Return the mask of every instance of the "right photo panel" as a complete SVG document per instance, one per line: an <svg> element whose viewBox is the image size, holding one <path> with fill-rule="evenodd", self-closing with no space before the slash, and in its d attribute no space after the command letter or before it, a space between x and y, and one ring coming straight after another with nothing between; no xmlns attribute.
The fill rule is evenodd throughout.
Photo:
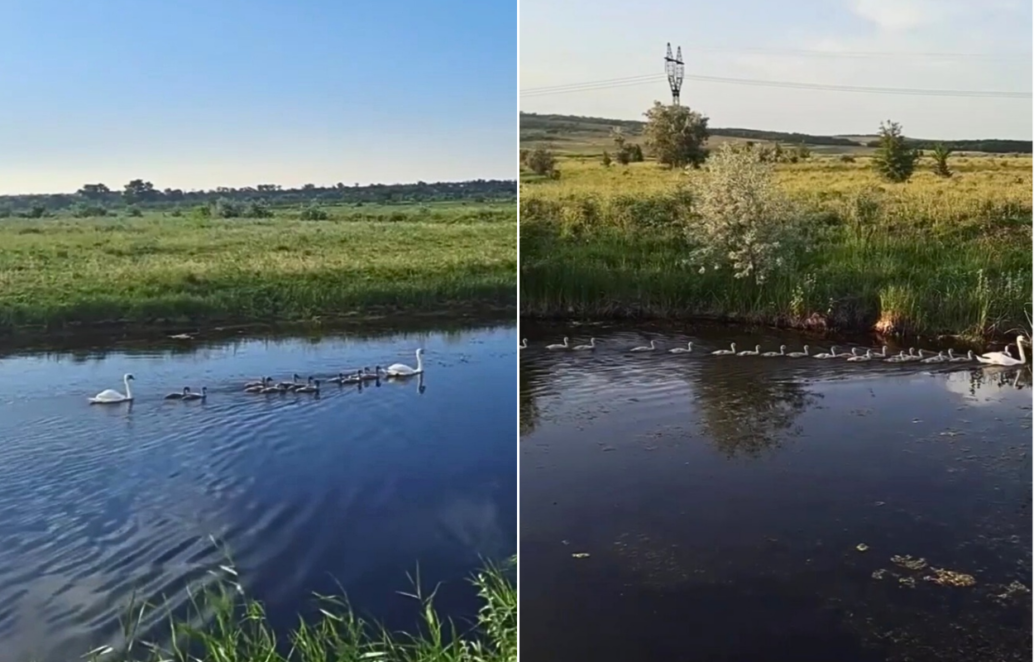
<svg viewBox="0 0 1034 662"><path fill-rule="evenodd" d="M1027 661L1032 655L1031 559L1032 113L1031 4L854 0L778 3L738 0L719 3L520 1L520 649L522 662L733 661Z"/></svg>

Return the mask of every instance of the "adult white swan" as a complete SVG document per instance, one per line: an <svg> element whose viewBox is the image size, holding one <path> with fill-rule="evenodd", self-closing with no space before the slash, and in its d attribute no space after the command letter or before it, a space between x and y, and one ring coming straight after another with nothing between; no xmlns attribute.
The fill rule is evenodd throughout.
<svg viewBox="0 0 1034 662"><path fill-rule="evenodd" d="M88 400L92 404L111 404L132 401L133 397L130 388L129 382L134 379L133 375L128 373L124 375L125 395L119 392L111 389L106 389Z"/></svg>
<svg viewBox="0 0 1034 662"><path fill-rule="evenodd" d="M655 340L652 339L649 346L641 346L635 347L628 351L635 352L651 352L657 349L655 345Z"/></svg>
<svg viewBox="0 0 1034 662"><path fill-rule="evenodd" d="M528 347L527 340L525 337L523 340L522 338L520 345L519 344L519 349L524 349Z"/></svg>
<svg viewBox="0 0 1034 662"><path fill-rule="evenodd" d="M812 358L819 359L830 359L837 358L840 356L837 352L837 346L832 346L830 352L821 352L812 356Z"/></svg>
<svg viewBox="0 0 1034 662"><path fill-rule="evenodd" d="M874 356L871 349L867 349L865 355L854 355L846 359L849 362L856 362L871 361Z"/></svg>
<svg viewBox="0 0 1034 662"><path fill-rule="evenodd" d="M809 346L804 344L803 348L803 352L790 352L785 354L785 356L793 358L801 358L809 356Z"/></svg>
<svg viewBox="0 0 1034 662"><path fill-rule="evenodd" d="M773 351L765 352L760 355L763 357L774 357L785 356L786 345L780 345L780 351L778 352Z"/></svg>
<svg viewBox="0 0 1034 662"><path fill-rule="evenodd" d="M693 348L693 343L689 341L686 348L679 347L673 348L668 350L668 353L674 353L672 354L681 353L691 353Z"/></svg>
<svg viewBox="0 0 1034 662"><path fill-rule="evenodd" d="M551 344L546 346L546 350L565 350L570 349L568 336L563 338L563 344Z"/></svg>
<svg viewBox="0 0 1034 662"><path fill-rule="evenodd" d="M424 372L422 361L423 349L419 347L415 352L417 366L415 369L404 364L398 363L390 366L383 371L387 376L398 377L411 376L421 374Z"/></svg>
<svg viewBox="0 0 1034 662"><path fill-rule="evenodd" d="M1006 351L1000 352L991 352L976 356L977 361L984 364L1010 366L1026 364L1026 356L1022 345L1026 342L1026 338L1022 335L1017 337L1016 343L1020 356L1019 360L1013 357Z"/></svg>
<svg viewBox="0 0 1034 662"><path fill-rule="evenodd" d="M749 350L744 350L737 353L737 356L759 356L761 353L761 349L760 345L756 345L755 349L753 351Z"/></svg>
<svg viewBox="0 0 1034 662"><path fill-rule="evenodd" d="M730 349L726 350L716 350L711 352L712 355L736 355L736 343L730 343Z"/></svg>
<svg viewBox="0 0 1034 662"><path fill-rule="evenodd" d="M596 346L596 338L590 338L590 343L588 344L577 345L572 348L574 350L595 350Z"/></svg>

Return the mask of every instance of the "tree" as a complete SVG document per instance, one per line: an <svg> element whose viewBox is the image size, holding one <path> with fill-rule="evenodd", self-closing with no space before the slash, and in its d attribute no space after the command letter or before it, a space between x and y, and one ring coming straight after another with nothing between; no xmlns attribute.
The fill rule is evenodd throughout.
<svg viewBox="0 0 1034 662"><path fill-rule="evenodd" d="M656 101L653 107L644 113L647 119L644 134L647 146L653 153L659 163L671 167L682 167L691 165L695 168L700 166L705 160L707 153L704 146L709 135L707 127L708 118L684 106L678 105L665 105Z"/></svg>
<svg viewBox="0 0 1034 662"><path fill-rule="evenodd" d="M938 176L947 178L952 176L952 172L949 167L948 162L948 158L954 151L947 147L942 143L936 143L932 152L932 156L935 162L934 167L934 171Z"/></svg>
<svg viewBox="0 0 1034 662"><path fill-rule="evenodd" d="M157 191L151 182L140 179L135 179L126 184L122 193L123 198L127 204L151 201L161 194Z"/></svg>
<svg viewBox="0 0 1034 662"><path fill-rule="evenodd" d="M920 156L919 150L911 147L907 144L899 123L888 120L880 125L878 145L872 160L873 166L882 177L890 182L901 183L908 181L914 172L915 165Z"/></svg>
<svg viewBox="0 0 1034 662"><path fill-rule="evenodd" d="M608 151L604 150L602 155L601 162L605 168L609 168L612 164L613 161Z"/></svg>
<svg viewBox="0 0 1034 662"><path fill-rule="evenodd" d="M110 189L103 183L96 184L84 184L77 192L77 194L88 199L95 200L99 199L110 193Z"/></svg>
<svg viewBox="0 0 1034 662"><path fill-rule="evenodd" d="M552 176L556 169L556 159L553 153L549 150L543 147L538 147L528 154L526 164L535 174L542 175Z"/></svg>
<svg viewBox="0 0 1034 662"><path fill-rule="evenodd" d="M695 253L703 265L728 266L736 278L752 277L757 285L763 283L772 272L786 265L794 255L795 242L800 238L792 203L778 190L773 178L773 164L764 160L760 149L739 149L726 142L708 160L706 176L698 194L699 222L686 229L693 241L700 243Z"/></svg>

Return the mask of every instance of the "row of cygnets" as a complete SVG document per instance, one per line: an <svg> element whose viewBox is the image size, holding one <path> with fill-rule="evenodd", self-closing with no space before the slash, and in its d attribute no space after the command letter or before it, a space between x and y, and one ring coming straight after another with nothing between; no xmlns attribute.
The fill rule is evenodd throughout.
<svg viewBox="0 0 1034 662"><path fill-rule="evenodd" d="M1017 358L1011 354L1007 345L1002 352L990 352L978 355L970 349L965 356L956 356L953 349L934 353L921 349L909 348L907 353L903 350L896 355L888 353L888 346L883 346L878 352L868 348L862 353L856 346L848 352L839 352L835 345L828 351L811 354L809 345L803 345L803 351L786 352L786 345L781 345L778 351L761 352L761 345L756 345L754 349L738 351L735 343L730 343L730 348L711 351L706 354L717 356L809 358L820 359L845 359L850 362L882 361L889 363L901 363L916 362L923 363L968 362L976 361L985 364L1012 366L1026 363L1026 356L1022 344L1030 342L1021 334L1015 342L1021 357ZM688 342L685 347L676 347L665 350L656 346L656 340L651 340L649 345L637 346L625 350L634 353L666 351L671 354L688 354L693 352L693 342ZM588 344L571 345L569 337L565 337L562 343L545 345L545 349L552 351L594 351L597 347L597 338L591 338ZM522 339L520 349L528 348L527 339Z"/></svg>
<svg viewBox="0 0 1034 662"><path fill-rule="evenodd" d="M396 378L401 379L423 374L424 368L422 359L423 349L416 349L416 368L398 362L385 368L378 365L372 372L368 366L349 373L339 372L337 376L326 380L327 383L339 385L362 385L368 382ZM264 377L258 381L245 382L243 392L255 394L280 394L293 393L319 395L322 381L309 376L305 382L300 375L295 373L292 380L278 382L271 377ZM113 404L133 401L133 395L129 383L134 380L133 374L125 374L124 379L125 393L108 389L89 399L90 404ZM190 401L207 399L207 387L202 387L200 391L195 391L186 385L182 390L169 393L165 396L165 400L175 400Z"/></svg>

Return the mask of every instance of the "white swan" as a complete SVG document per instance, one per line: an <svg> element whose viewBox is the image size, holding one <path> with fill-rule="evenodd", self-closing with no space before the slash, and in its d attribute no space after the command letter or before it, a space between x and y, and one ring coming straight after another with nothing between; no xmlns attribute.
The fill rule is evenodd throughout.
<svg viewBox="0 0 1034 662"><path fill-rule="evenodd" d="M519 349L524 349L528 347L527 340L528 339L524 338L519 345Z"/></svg>
<svg viewBox="0 0 1034 662"><path fill-rule="evenodd" d="M712 355L736 355L736 343L730 343L731 349L725 350L716 350L711 352Z"/></svg>
<svg viewBox="0 0 1034 662"><path fill-rule="evenodd" d="M770 351L761 354L762 357L774 357L785 356L785 352L786 346L781 344L779 352Z"/></svg>
<svg viewBox="0 0 1034 662"><path fill-rule="evenodd" d="M196 392L188 392L184 394L182 399L190 401L193 400L207 400L207 387L203 386L200 393Z"/></svg>
<svg viewBox="0 0 1034 662"><path fill-rule="evenodd" d="M577 345L572 348L574 350L595 350L596 346L596 338L590 338L590 343L588 344Z"/></svg>
<svg viewBox="0 0 1034 662"><path fill-rule="evenodd" d="M803 352L791 352L786 354L787 357L796 358L809 357L809 346L804 344L803 348Z"/></svg>
<svg viewBox="0 0 1034 662"><path fill-rule="evenodd" d="M133 401L133 399L129 384L134 379L133 375L128 373L124 375L125 394L123 394L111 389L106 389L88 400L92 404L110 404Z"/></svg>
<svg viewBox="0 0 1034 662"><path fill-rule="evenodd" d="M837 346L832 346L830 352L823 352L813 355L812 354L812 358L819 359L827 359L838 358Z"/></svg>
<svg viewBox="0 0 1034 662"><path fill-rule="evenodd" d="M865 355L857 355L846 358L848 362L855 362L870 361L874 358L871 349L867 349Z"/></svg>
<svg viewBox="0 0 1034 662"><path fill-rule="evenodd" d="M394 364L385 369L384 372L387 376L400 377L417 375L424 372L422 360L423 348L418 348L415 352L417 365L416 369L401 363Z"/></svg>
<svg viewBox="0 0 1034 662"><path fill-rule="evenodd" d="M883 360L886 362L899 363L904 362L908 360L907 356L903 350L901 350L898 355L892 356Z"/></svg>
<svg viewBox="0 0 1034 662"><path fill-rule="evenodd" d="M649 346L641 346L635 347L628 351L635 352L641 352L656 351L655 340L651 340Z"/></svg>
<svg viewBox="0 0 1034 662"><path fill-rule="evenodd" d="M760 345L756 345L755 350L751 351L752 350L745 350L737 353L737 356L758 356L761 354L760 349Z"/></svg>
<svg viewBox="0 0 1034 662"><path fill-rule="evenodd" d="M975 357L982 364L1011 366L1025 364L1026 362L1026 356L1022 345L1027 341L1025 337L1021 335L1017 337L1016 343L1020 356L1019 360L1013 357L1006 351L986 353Z"/></svg>
<svg viewBox="0 0 1034 662"><path fill-rule="evenodd" d="M910 346L908 353L903 357L903 362L911 362L920 361L924 358L922 349L920 349L918 354L915 353L915 348Z"/></svg>
<svg viewBox="0 0 1034 662"><path fill-rule="evenodd" d="M688 353L692 352L693 346L693 342L688 342L687 346L686 348L678 347L668 350L669 353Z"/></svg>
<svg viewBox="0 0 1034 662"><path fill-rule="evenodd" d="M948 360L943 352L939 352L939 353L930 357L921 360L922 363L935 363L944 362Z"/></svg>
<svg viewBox="0 0 1034 662"><path fill-rule="evenodd" d="M563 344L551 344L546 346L546 350L565 350L570 349L568 337L564 337Z"/></svg>

